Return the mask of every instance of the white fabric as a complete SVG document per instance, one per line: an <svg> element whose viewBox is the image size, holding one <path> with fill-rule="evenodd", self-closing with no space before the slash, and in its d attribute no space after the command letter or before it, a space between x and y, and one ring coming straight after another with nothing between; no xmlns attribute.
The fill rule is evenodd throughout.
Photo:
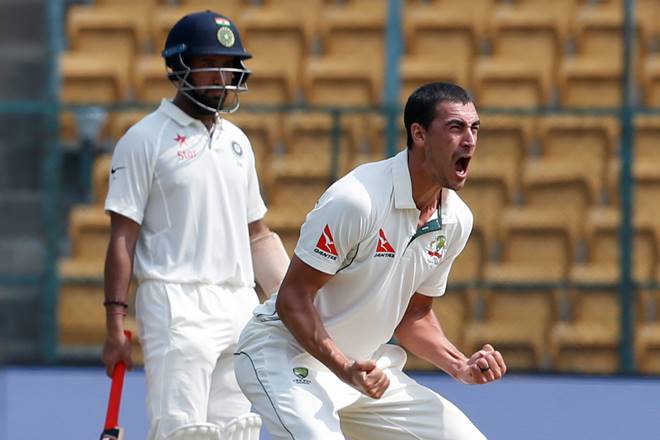
<svg viewBox="0 0 660 440"><path fill-rule="evenodd" d="M220 433L220 427L216 425L207 423L203 424L187 425L177 429L168 435L166 440L222 440Z"/></svg>
<svg viewBox="0 0 660 440"><path fill-rule="evenodd" d="M384 370L390 380L389 387L380 399L371 399L344 383L309 354L301 354L284 339L276 337L282 331L267 324L252 321L241 336L241 351L236 355L235 366L239 385L251 402L274 440L302 439L307 440L372 440L485 440L484 436L456 406L438 394L416 382L400 370L405 360L405 352L397 346L383 346L375 354L374 359Z"/></svg>
<svg viewBox="0 0 660 440"><path fill-rule="evenodd" d="M222 426L250 411L250 404L238 387L233 370L233 354L239 334L258 302L257 296L252 288L229 289L224 287L199 284L176 284L157 281L146 281L139 286L136 301L136 310L141 344L145 362L145 374L147 382L147 410L151 423L149 440L161 440L176 429L186 425L210 423Z"/></svg>
<svg viewBox="0 0 660 440"><path fill-rule="evenodd" d="M105 209L128 217L141 225L135 258L135 274L139 280L150 279L176 282L222 284L241 286L254 286L254 281L249 244L248 223L261 219L266 209L259 192L254 155L249 141L243 132L229 121L218 119L212 135L200 121L189 116L168 100L163 100L159 108L129 129L117 144L114 152Z"/></svg>
<svg viewBox="0 0 660 440"><path fill-rule="evenodd" d="M259 416L255 414L247 414L231 421L221 429L220 440L259 440L261 424L261 420Z"/></svg>
<svg viewBox="0 0 660 440"><path fill-rule="evenodd" d="M430 296L439 296L444 293L451 264L464 247L472 228L472 213L455 192L444 188L441 206L442 228L423 233L410 241L415 234L420 213L412 198L411 182L407 164L407 150L390 159L360 166L331 186L306 218L295 253L301 260L318 270L335 275L317 293L315 305L328 332L345 354L354 359L370 358L378 347L390 340L408 305L412 295L416 292ZM273 326L282 326L275 311L276 294L270 300L255 309L256 320L270 321ZM438 249L435 245L443 236L447 246ZM289 333L285 332L282 337L290 340L291 344L297 344Z"/></svg>

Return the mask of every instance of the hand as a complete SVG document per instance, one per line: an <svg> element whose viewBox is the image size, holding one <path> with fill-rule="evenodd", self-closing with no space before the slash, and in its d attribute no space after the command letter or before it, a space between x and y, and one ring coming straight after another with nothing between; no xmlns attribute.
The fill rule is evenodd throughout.
<svg viewBox="0 0 660 440"><path fill-rule="evenodd" d="M123 362L127 370L132 370L131 348L132 348L130 339L125 335L124 331L119 331L121 332L106 335L102 353L102 359L106 369L106 374L111 378L115 365L119 362Z"/></svg>
<svg viewBox="0 0 660 440"><path fill-rule="evenodd" d="M459 369L456 378L460 381L467 384L485 384L500 379L506 373L507 367L500 352L496 351L490 344L486 344L478 351L471 356Z"/></svg>
<svg viewBox="0 0 660 440"><path fill-rule="evenodd" d="M376 367L376 362L372 360L366 361L355 361L348 366L343 375L342 380L364 394L374 399L379 399L387 389L390 382L384 371Z"/></svg>

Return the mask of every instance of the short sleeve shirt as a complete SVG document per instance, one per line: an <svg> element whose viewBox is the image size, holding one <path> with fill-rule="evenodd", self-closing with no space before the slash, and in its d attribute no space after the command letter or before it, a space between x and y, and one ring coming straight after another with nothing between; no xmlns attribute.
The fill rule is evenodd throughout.
<svg viewBox="0 0 660 440"><path fill-rule="evenodd" d="M407 151L402 151L396 156L387 160L360 166L329 188L306 218L295 252L300 259L317 270L334 275L318 292L315 303L325 327L343 352L355 359L369 358L380 345L389 341L402 318L414 292L434 297L444 294L452 262L465 246L472 227L472 213L453 190L443 189L439 211L424 225L417 229L420 212L413 201L411 181L407 163ZM256 316L275 321L274 298L255 311Z"/></svg>
<svg viewBox="0 0 660 440"><path fill-rule="evenodd" d="M126 216L141 225L136 251L134 269L139 280L152 279L184 283L226 284L240 286L254 286L254 280L249 243L248 223L264 218L266 208L260 194L253 152L249 141L243 132L229 121L219 118L211 134L200 121L189 116L170 101L164 99L159 108L130 128L119 141L113 154L105 209Z"/></svg>

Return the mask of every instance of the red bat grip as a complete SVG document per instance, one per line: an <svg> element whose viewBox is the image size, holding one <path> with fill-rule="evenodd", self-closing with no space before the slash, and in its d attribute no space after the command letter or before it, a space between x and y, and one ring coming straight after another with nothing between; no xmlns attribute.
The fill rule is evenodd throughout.
<svg viewBox="0 0 660 440"><path fill-rule="evenodd" d="M112 380L105 423L105 429L110 429L118 426L118 419L125 372L125 367L124 363L120 361L115 366L113 370ZM131 331L125 330L124 332L129 341L131 340Z"/></svg>

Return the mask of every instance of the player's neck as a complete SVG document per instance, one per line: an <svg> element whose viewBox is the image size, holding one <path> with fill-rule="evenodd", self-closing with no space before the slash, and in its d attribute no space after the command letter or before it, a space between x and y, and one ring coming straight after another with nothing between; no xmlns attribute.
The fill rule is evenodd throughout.
<svg viewBox="0 0 660 440"><path fill-rule="evenodd" d="M441 194L442 187L436 183L424 168L419 158L416 158L413 150L408 150L408 166L411 180L412 192L412 196L416 206L420 211L420 221L424 216L428 219L437 208Z"/></svg>
<svg viewBox="0 0 660 440"><path fill-rule="evenodd" d="M207 128L209 131L213 128L216 121L216 115L205 111L201 111L198 106L194 104L186 97L180 93L178 93L173 100L173 103L192 118L200 120Z"/></svg>

